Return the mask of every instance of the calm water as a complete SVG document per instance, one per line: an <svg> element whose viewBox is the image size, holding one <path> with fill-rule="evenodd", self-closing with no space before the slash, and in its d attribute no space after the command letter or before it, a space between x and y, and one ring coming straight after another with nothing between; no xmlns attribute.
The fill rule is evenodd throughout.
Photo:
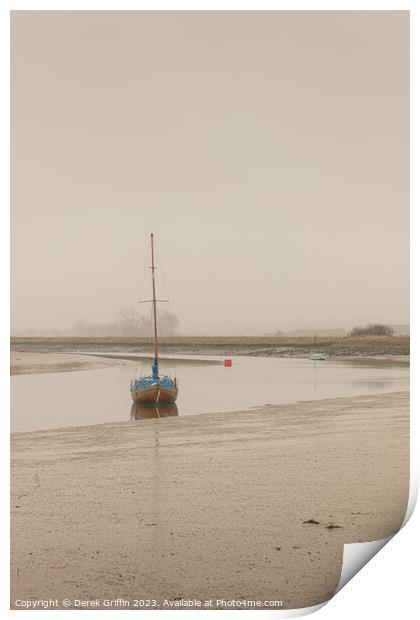
<svg viewBox="0 0 420 620"><path fill-rule="evenodd" d="M180 356L184 361L176 368L180 391L176 407L170 407L160 412L161 417L177 415L181 416L212 412L235 411L269 403L290 403L302 400L308 400L405 390L409 389L409 366L392 366L388 364L366 364L329 361L314 362L308 359L289 359L234 357L232 368L225 368L222 364L196 365L192 357ZM13 376L11 380L12 412L12 432L112 422L155 416L155 412L132 407L129 389L134 367L129 365L96 370ZM207 360L223 360L213 356Z"/></svg>

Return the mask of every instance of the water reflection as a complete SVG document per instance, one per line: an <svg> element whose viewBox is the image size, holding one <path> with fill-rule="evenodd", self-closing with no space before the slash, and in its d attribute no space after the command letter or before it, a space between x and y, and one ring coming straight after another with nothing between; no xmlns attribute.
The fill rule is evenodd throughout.
<svg viewBox="0 0 420 620"><path fill-rule="evenodd" d="M137 403L133 403L130 414L130 420L137 420L177 416L179 415L176 403L143 404Z"/></svg>
<svg viewBox="0 0 420 620"><path fill-rule="evenodd" d="M313 360L313 390L314 398L316 398L317 388L317 377L316 373L317 369L317 361L315 360Z"/></svg>
<svg viewBox="0 0 420 620"><path fill-rule="evenodd" d="M393 385L392 381L382 380L355 380L351 383L356 389L360 387L364 389L368 390L369 394L373 390L379 391L380 390L391 390Z"/></svg>
<svg viewBox="0 0 420 620"><path fill-rule="evenodd" d="M403 359L396 357L396 359L367 358L355 358L334 360L335 363L340 364L344 366L349 366L363 368L394 368L398 367L403 368L410 368L410 359Z"/></svg>

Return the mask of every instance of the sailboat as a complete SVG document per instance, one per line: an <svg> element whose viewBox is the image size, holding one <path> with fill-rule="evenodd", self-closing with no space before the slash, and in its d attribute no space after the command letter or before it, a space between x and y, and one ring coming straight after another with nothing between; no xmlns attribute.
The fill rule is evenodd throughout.
<svg viewBox="0 0 420 620"><path fill-rule="evenodd" d="M328 356L325 352L318 350L312 350L310 353L309 358L314 361L321 361L326 360ZM314 347L316 344L316 332L314 332Z"/></svg>
<svg viewBox="0 0 420 620"><path fill-rule="evenodd" d="M315 361L319 361L326 360L327 358L327 354L323 352L319 351L312 351L309 356L311 360Z"/></svg>
<svg viewBox="0 0 420 620"><path fill-rule="evenodd" d="M153 307L152 318L153 340L153 357L151 367L151 374L146 376L142 375L132 380L130 384L130 390L133 402L138 403L158 404L159 403L174 403L178 395L178 387L176 378L172 379L169 375L160 374L159 369L158 338L157 307L155 275L154 238L153 233L151 235L151 265L152 301Z"/></svg>

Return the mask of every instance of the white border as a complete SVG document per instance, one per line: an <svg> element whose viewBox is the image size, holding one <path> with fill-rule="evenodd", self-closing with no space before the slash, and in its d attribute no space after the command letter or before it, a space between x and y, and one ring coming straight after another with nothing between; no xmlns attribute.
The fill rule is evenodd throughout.
<svg viewBox="0 0 420 620"><path fill-rule="evenodd" d="M1 154L1 190L2 200L0 214L2 242L0 246L3 290L10 288L9 269L9 216L10 192L9 146L5 136L9 135L9 11L14 10L410 10L411 14L411 182L411 248L412 258L411 289L411 317L419 316L420 308L413 272L419 261L419 251L414 237L418 230L418 210L414 209L419 197L416 173L418 169L418 123L413 111L419 109L418 83L419 33L417 4L413 1L372 0L362 1L331 0L322 2L266 0L254 1L216 0L189 1L91 0L45 0L38 2L2 1L0 17L1 73L4 84L0 100L2 145ZM419 541L420 518L418 509L411 521L363 570L362 574L353 579L351 588L345 588L328 603L319 614L319 618L353 618L355 613L360 617L367 618L374 614L380 618L411 617L417 606L414 576L418 561L411 551ZM2 382L2 446L3 472L9 471L9 427L7 413L9 409L9 310L4 301L1 305ZM9 522L8 511L5 507L2 512L2 552L0 609L7 615L20 616L23 612L9 610ZM419 436L418 416L411 415L411 489L408 516L412 512L418 491L419 471L419 456L414 443ZM414 320L411 326L412 354L412 376L420 377L418 359L419 332ZM418 408L418 388L412 381L412 412L416 415ZM262 616L258 611L228 611L229 614L245 614L254 618ZM77 611L78 618L90 617L102 611ZM120 611L109 611L105 618L120 618ZM173 620L184 615L184 611L169 611ZM143 612L142 616L151 612L154 620L166 611ZM279 613L275 611L265 611L263 617ZM36 616L43 617L44 611L32 611ZM54 612L54 618L66 611ZM210 613L197 611L195 615Z"/></svg>

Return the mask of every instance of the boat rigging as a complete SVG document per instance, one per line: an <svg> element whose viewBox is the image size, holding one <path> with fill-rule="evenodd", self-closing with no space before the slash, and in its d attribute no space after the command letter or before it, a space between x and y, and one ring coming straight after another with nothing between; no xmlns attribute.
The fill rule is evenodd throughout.
<svg viewBox="0 0 420 620"><path fill-rule="evenodd" d="M152 315L153 347L153 357L151 367L152 374L147 376L141 375L130 382L130 390L132 398L134 403L143 403L156 404L160 402L167 403L175 402L178 395L178 386L176 376L173 380L169 375L160 374L159 361L158 330L157 301L165 301L156 299L156 289L154 243L154 236L152 232L150 240L151 246L151 273L152 299L146 301L150 301L153 305Z"/></svg>

